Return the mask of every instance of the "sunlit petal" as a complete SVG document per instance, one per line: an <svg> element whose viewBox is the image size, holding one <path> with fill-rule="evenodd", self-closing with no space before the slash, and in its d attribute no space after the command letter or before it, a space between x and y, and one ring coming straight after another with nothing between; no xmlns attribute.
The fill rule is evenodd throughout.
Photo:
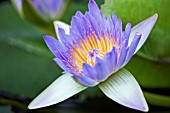
<svg viewBox="0 0 170 113"><path fill-rule="evenodd" d="M33 109L49 106L53 104L55 104L65 100L70 97L87 88L88 87L85 87L79 84L74 81L71 74L65 74L63 75L56 80L47 88L38 96L30 103L28 107L29 109Z"/></svg>
<svg viewBox="0 0 170 113"><path fill-rule="evenodd" d="M130 45L136 33L140 33L142 36L140 41L134 53L134 54L139 50L146 40L152 29L158 17L158 14L156 14L151 17L143 21L132 28L131 33L129 38L129 42L128 45Z"/></svg>
<svg viewBox="0 0 170 113"><path fill-rule="evenodd" d="M101 90L102 90L105 95L118 103L122 105L130 108L139 110L144 111L148 111L148 106L144 98L143 94L139 85L135 79L131 74L131 73L124 69L122 69L117 72L113 74L105 81L98 85Z"/></svg>

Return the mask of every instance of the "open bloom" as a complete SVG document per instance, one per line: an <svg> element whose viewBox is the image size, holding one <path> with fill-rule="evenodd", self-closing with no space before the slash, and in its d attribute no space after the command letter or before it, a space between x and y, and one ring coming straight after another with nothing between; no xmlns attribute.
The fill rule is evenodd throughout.
<svg viewBox="0 0 170 113"><path fill-rule="evenodd" d="M90 0L88 5L89 11L84 14L78 11L73 17L71 22L71 26L65 24L59 21L55 22L55 26L57 34L59 41L51 36L44 36L44 40L51 51L56 57L54 60L64 71L64 73L68 73L70 74L65 74L60 77L51 85L34 100L29 106L30 109L40 108L46 106L60 102L81 91L88 87L92 87L98 85L105 95L118 103L131 108L143 111L148 111L148 107L141 90L138 84L132 75L125 69L120 69L126 65L131 58L141 47L147 38L151 30L157 19L157 14L145 20L137 25L131 29L132 26L129 22L126 26L125 31L122 31L122 21L114 14L106 19L101 12L96 4L94 0Z"/></svg>

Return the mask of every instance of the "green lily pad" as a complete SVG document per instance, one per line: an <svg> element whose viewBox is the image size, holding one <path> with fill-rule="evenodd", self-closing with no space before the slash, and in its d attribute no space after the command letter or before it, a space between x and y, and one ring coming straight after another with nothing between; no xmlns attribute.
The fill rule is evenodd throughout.
<svg viewBox="0 0 170 113"><path fill-rule="evenodd" d="M170 50L169 52L170 44L170 15L168 11L170 2L169 0L125 0L105 0L105 4L102 7L102 11L105 15L105 16L113 14L111 13L116 13L118 17L122 19L124 25L128 22L132 22L133 25L135 25L145 19L155 14L156 13L158 13L159 17L150 35L145 44L137 54L148 59L150 59L155 61L168 62L169 64L170 58Z"/></svg>
<svg viewBox="0 0 170 113"><path fill-rule="evenodd" d="M170 81L169 83L170 78L169 73L170 65L168 64L161 64L158 62L153 62L149 60L143 58L139 56L135 55L125 67L128 70L133 74L142 87L149 88L170 88Z"/></svg>
<svg viewBox="0 0 170 113"><path fill-rule="evenodd" d="M0 16L1 14L0 23L0 57L0 63L1 61L0 70L0 89L14 93L21 94L27 96L33 97L43 90L46 87L59 76L62 72L61 68L56 65L53 61L54 56L46 47L42 37L45 33L39 31L35 28L25 21L22 20L17 14L14 8L8 3L3 3L0 7Z"/></svg>

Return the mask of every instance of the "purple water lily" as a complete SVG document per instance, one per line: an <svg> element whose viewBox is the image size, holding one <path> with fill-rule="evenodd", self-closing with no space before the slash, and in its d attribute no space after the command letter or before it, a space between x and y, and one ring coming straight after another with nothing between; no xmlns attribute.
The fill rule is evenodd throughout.
<svg viewBox="0 0 170 113"><path fill-rule="evenodd" d="M30 3L37 13L38 14L45 20L48 21L54 20L60 18L63 13L63 10L65 10L65 6L68 2L70 0L26 0ZM19 12L22 12L22 7L25 7L23 6L22 5L23 0L12 0L12 1L15 5Z"/></svg>
<svg viewBox="0 0 170 113"><path fill-rule="evenodd" d="M30 109L33 109L47 106L58 103L87 88L88 87L92 87L98 85L105 95L117 102L127 107L143 111L148 111L148 107L141 90L138 84L133 76L127 70L122 68L128 63L131 58L141 47L144 43L157 19L158 15L156 14L140 23L134 27L129 23L126 26L125 31L123 31L122 26L122 21L114 14L106 19L101 12L96 4L94 0L90 0L88 5L89 11L84 14L84 15L79 11L72 17L71 26L68 25L59 21L55 22L55 26L57 34L59 41L51 36L44 36L44 40L51 51L56 57L54 60L64 71L65 74L60 77L34 100L29 106Z"/></svg>
<svg viewBox="0 0 170 113"><path fill-rule="evenodd" d="M58 17L61 13L63 11L61 11L63 7L64 3L65 5L65 0L30 0L30 1L38 12L45 18L47 18L47 17L51 19L55 19L58 18Z"/></svg>

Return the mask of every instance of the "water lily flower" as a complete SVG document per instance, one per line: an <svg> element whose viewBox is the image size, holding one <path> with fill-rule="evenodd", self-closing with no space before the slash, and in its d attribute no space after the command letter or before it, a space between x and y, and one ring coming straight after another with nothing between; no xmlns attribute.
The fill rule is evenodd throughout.
<svg viewBox="0 0 170 113"><path fill-rule="evenodd" d="M65 6L69 0L12 0L12 2L16 7L19 12L22 12L23 8L24 6L25 8L25 3L30 3L28 4L33 7L30 8L33 8L37 13L40 16L45 20L48 21L54 20L60 18L63 13L64 9L65 11Z"/></svg>
<svg viewBox="0 0 170 113"><path fill-rule="evenodd" d="M39 27L43 27L43 29L49 29L48 27L49 25L52 29L53 27L53 21L56 20L61 19L61 18L66 10L68 5L70 1L71 0L11 0L14 5L21 16L25 18Z"/></svg>
<svg viewBox="0 0 170 113"><path fill-rule="evenodd" d="M94 0L90 0L88 5L89 11L84 14L78 11L76 12L75 16L72 17L71 26L57 20L54 24L55 24L56 31L59 41L51 36L44 36L44 39L51 52L57 57L53 60L64 70L64 74L56 80L46 89L29 104L28 109L34 109L43 107L58 103L65 100L70 97L89 87L98 86L105 95L116 102L122 105L130 108L139 110L144 111L148 111L148 106L146 102L140 87L135 79L130 72L123 68L129 61L134 54L139 50L146 40L157 19L158 15L156 14L138 24L132 28L131 22L127 24L124 32L122 26L122 21L114 14L106 19L101 12L96 4Z"/></svg>

